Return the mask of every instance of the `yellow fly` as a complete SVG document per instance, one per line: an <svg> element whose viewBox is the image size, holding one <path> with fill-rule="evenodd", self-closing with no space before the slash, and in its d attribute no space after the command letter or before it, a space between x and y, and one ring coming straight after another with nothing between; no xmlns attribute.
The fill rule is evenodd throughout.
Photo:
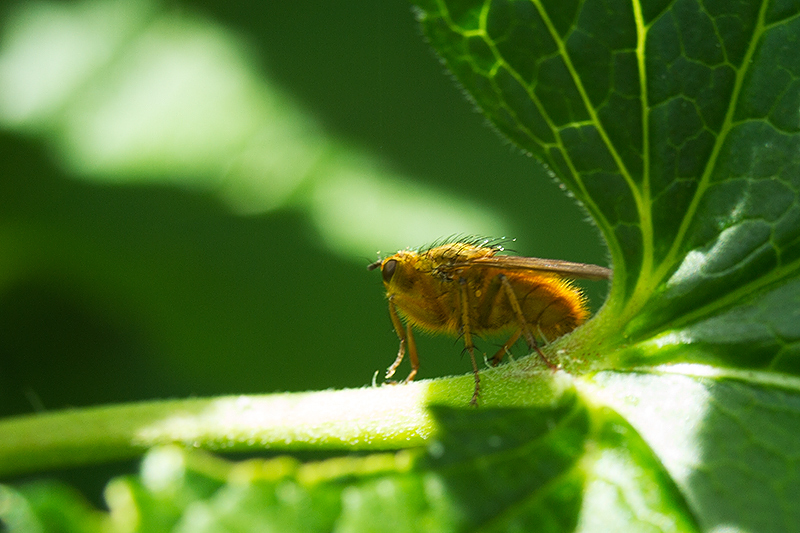
<svg viewBox="0 0 800 533"><path fill-rule="evenodd" d="M479 373L474 353L473 335L510 333L509 339L490 360L493 365L498 364L508 350L520 337L524 337L530 349L536 350L548 365L553 367L539 349L534 332L549 340L568 333L585 321L589 314L583 293L568 278L596 280L611 279L611 270L600 266L556 260L498 255L504 249L488 239L469 242L455 242L438 245L422 251L402 251L369 265L370 270L380 268L387 293L390 317L400 341L397 357L386 373L387 379L393 376L408 350L412 370L404 382L412 381L420 367L412 328L462 337L471 359L475 382L471 404L476 405L480 389Z"/></svg>

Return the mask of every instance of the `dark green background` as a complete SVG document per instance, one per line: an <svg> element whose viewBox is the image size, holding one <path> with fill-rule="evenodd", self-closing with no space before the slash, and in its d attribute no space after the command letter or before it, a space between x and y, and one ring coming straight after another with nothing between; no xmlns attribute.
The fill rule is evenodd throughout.
<svg viewBox="0 0 800 533"><path fill-rule="evenodd" d="M100 185L68 177L41 138L0 131L0 228L0 245L29 250L26 267L9 278L0 275L0 415L105 403L176 397L368 386L376 369L382 371L392 362L397 346L383 299L380 276L364 268L372 258L332 254L302 212L286 209L248 218L234 214L213 196L159 185ZM409 5L401 0L375 2L363 0L343 3L180 3L172 7L225 27L245 40L263 72L321 122L329 135L346 145L371 154L397 173L471 199L501 213L520 230L514 247L520 254L606 264L600 238L579 207L559 189L539 165L493 132L465 98L421 37ZM421 338L422 378L469 371L457 339ZM590 289L595 310L606 291L604 285ZM375 224L394 224L390 218Z"/></svg>

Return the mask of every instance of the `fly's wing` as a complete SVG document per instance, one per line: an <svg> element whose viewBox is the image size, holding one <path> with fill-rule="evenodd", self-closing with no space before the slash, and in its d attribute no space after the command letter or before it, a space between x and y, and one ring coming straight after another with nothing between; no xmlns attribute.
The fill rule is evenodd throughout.
<svg viewBox="0 0 800 533"><path fill-rule="evenodd" d="M482 265L487 267L502 268L512 270L523 270L545 272L561 275L565 277L592 280L601 280L610 279L612 275L612 270L601 266L550 259L533 258L514 256L492 256L472 259L468 262L458 263L451 266L456 267L478 266Z"/></svg>

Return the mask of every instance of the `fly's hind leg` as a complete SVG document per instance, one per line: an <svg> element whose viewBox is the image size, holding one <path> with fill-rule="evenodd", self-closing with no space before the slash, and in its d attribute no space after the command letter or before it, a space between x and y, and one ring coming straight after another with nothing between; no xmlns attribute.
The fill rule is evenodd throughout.
<svg viewBox="0 0 800 533"><path fill-rule="evenodd" d="M503 345L490 360L490 364L493 366L497 366L502 360L505 355L509 353L510 349L516 342L522 334L522 329L518 329Z"/></svg>
<svg viewBox="0 0 800 533"><path fill-rule="evenodd" d="M505 275L499 274L499 278L520 327L520 331L525 338L529 348L535 350L541 358L551 370L556 370L557 366L552 363L544 354L539 347L535 337L531 331L530 327L527 322L513 288ZM520 333L518 333L516 338L512 337L515 340L519 337Z"/></svg>
<svg viewBox="0 0 800 533"><path fill-rule="evenodd" d="M471 405L476 406L480 392L480 383L479 372L474 353L474 346L469 318L469 304L467 288L467 282L463 278L459 280L461 291L461 313L462 331L466 349L469 353L473 369L475 385L473 395L470 401Z"/></svg>
<svg viewBox="0 0 800 533"><path fill-rule="evenodd" d="M402 323L397 313L395 306L390 299L389 304L390 316L394 327L400 341L397 357L390 367L386 371L385 379L391 378L395 373L402 361L406 351L406 347L408 347L409 357L411 363L412 369L404 381L404 383L412 381L417 373L419 366L418 355L411 325L409 324L404 328Z"/></svg>

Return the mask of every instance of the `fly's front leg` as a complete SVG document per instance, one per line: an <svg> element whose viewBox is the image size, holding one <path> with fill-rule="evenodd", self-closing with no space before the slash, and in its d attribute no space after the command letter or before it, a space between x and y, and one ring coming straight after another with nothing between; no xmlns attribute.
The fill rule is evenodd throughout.
<svg viewBox="0 0 800 533"><path fill-rule="evenodd" d="M406 332L407 336L407 342L409 357L411 365L411 370L410 372L403 382L407 383L413 380L417 373L419 368L419 363L417 350L412 328L410 324L407 324L407 328Z"/></svg>
<svg viewBox="0 0 800 533"><path fill-rule="evenodd" d="M412 368L410 373L404 382L410 382L415 376L419 367L418 355L411 325L409 324L404 328L402 323L397 313L395 306L390 297L389 302L389 310L392 323L400 341L397 357L390 367L386 371L385 380L392 377L401 363L404 357L406 349L406 345L408 345L409 356Z"/></svg>
<svg viewBox="0 0 800 533"><path fill-rule="evenodd" d="M461 314L462 330L465 346L469 353L474 374L474 379L475 383L473 395L470 401L470 405L477 406L480 389L480 383L479 372L474 353L474 344L472 340L472 336L469 315L469 308L468 289L466 280L462 278L459 280L461 292Z"/></svg>
<svg viewBox="0 0 800 533"><path fill-rule="evenodd" d="M499 277L501 284L519 324L521 333L525 338L529 348L535 350L542 359L551 369L556 370L556 366L548 360L539 347L534 335L532 333L523 313L520 305L512 286L505 275L501 274L497 277ZM520 336L517 333L517 338Z"/></svg>

